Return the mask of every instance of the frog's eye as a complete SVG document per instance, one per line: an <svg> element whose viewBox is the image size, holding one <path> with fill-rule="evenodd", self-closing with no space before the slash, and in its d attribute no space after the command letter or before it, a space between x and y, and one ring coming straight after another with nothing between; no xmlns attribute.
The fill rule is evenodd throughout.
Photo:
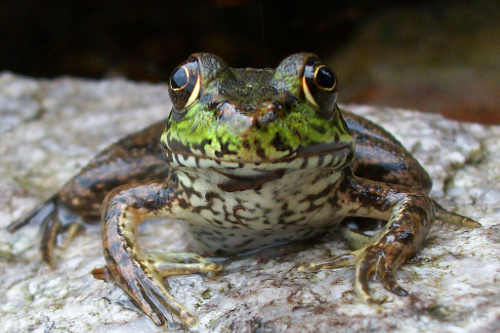
<svg viewBox="0 0 500 333"><path fill-rule="evenodd" d="M314 76L314 82L315 82L317 86L326 91L330 91L334 89L336 85L336 79L335 75L331 69L330 69L325 65L321 65L315 69Z"/></svg>
<svg viewBox="0 0 500 333"><path fill-rule="evenodd" d="M199 66L197 61L189 61L174 70L170 79L169 86L169 94L176 111L182 113L187 111L197 100L199 96L201 83L199 71Z"/></svg>
<svg viewBox="0 0 500 333"><path fill-rule="evenodd" d="M333 110L337 97L337 78L333 71L325 65L320 63L316 57L312 57L306 61L303 69L302 84L302 90L306 101L315 109L326 114L330 114Z"/></svg>

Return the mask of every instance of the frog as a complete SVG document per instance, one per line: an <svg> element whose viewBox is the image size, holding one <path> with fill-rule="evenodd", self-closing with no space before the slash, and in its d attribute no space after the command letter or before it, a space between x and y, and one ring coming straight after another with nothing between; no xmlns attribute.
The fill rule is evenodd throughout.
<svg viewBox="0 0 500 333"><path fill-rule="evenodd" d="M171 315L186 326L195 326L198 319L172 296L165 284L167 277L200 273L215 275L224 268L207 254L243 253L275 245L308 239L315 240L326 234L341 235L353 249L345 255L299 265L297 269L304 272L354 266L354 291L362 302L378 306L371 293L369 278L376 274L386 289L399 296L409 295L397 282L394 274L401 265L417 254L435 220L472 228L481 227L478 222L445 209L429 196L432 180L422 166L396 138L380 126L347 110L341 110L337 102L338 80L335 72L314 53L297 53L284 58L275 69L231 68L218 56L208 53L195 53L173 70L168 85L168 92L173 105L168 118L127 136L100 153L54 195L7 228L12 232L29 223L38 223L42 225L41 255L43 260L52 267L57 236L67 231L69 240L82 223L101 223L103 251L107 266L92 270L95 278L113 282L125 291L136 306L158 326L166 325ZM149 219L178 219L199 246L199 252L182 253L146 250L139 247L137 227ZM366 220L385 221L383 227L370 235L346 223L349 219L361 223Z"/></svg>

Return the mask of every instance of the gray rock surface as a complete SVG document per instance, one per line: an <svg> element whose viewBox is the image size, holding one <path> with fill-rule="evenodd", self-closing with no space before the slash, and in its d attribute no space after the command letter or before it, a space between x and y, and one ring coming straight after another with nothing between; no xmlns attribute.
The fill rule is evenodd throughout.
<svg viewBox="0 0 500 333"><path fill-rule="evenodd" d="M354 332L362 331L409 332L500 332L500 128L453 122L436 115L384 108L347 106L352 110L382 124L405 144L428 170L434 180L432 196L448 208L476 219L484 225L483 229L471 230L437 224L433 228L421 253L396 274L398 281L412 294L408 297L397 297L384 290L380 283L372 282L375 297L385 302L380 312L358 301L353 292L353 270L349 268L303 273L296 270L297 264L347 252L347 246L338 238L330 235L318 241L289 245L230 260L218 276L193 275L169 278L171 291L201 321L195 329L201 332ZM135 310L123 292L115 286L92 278L89 271L104 264L98 228L89 228L65 249L56 250L56 267L52 271L40 261L38 226L30 225L11 235L4 228L54 192L96 153L120 137L168 115L170 105L165 86L133 83L122 80L91 81L62 78L54 80L33 80L3 72L0 80L0 332L119 332L160 331L147 317ZM145 224L140 230L142 244L146 247L185 251L189 244L180 224L174 221L159 221ZM184 331L182 327L173 326L171 331Z"/></svg>

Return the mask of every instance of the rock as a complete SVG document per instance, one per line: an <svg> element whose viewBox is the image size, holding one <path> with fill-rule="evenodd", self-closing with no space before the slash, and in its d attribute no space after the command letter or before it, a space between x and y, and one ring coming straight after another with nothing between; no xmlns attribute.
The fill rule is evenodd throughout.
<svg viewBox="0 0 500 333"><path fill-rule="evenodd" d="M450 209L478 220L484 225L482 229L471 230L438 224L433 227L424 248L416 258L404 265L396 274L398 281L411 293L409 297L397 297L384 290L380 283L372 282L375 297L385 302L380 312L358 301L353 291L353 270L349 268L305 273L297 271L297 264L347 252L347 246L336 236L326 236L321 240L288 245L229 260L219 276L192 275L168 278L174 296L199 318L198 332L255 331L275 332L358 331L411 331L495 332L500 330L500 156L500 128L454 122L432 114L364 106L345 106L350 109L383 125L407 146L435 179L431 196ZM64 78L53 80L35 80L4 73L0 77L0 229L0 332L104 332L160 331L151 321L132 306L125 294L114 285L93 279L89 271L105 264L100 243L99 227L89 228L72 242L66 250L56 249L56 267L52 270L40 261L38 226L30 225L11 235L4 228L53 193L97 152L125 134L167 116L171 105L164 85L137 84L121 80L93 81ZM145 224L140 230L142 244L147 247L183 251L188 243L180 225L173 221L158 221ZM182 327L173 326L171 331L184 331Z"/></svg>

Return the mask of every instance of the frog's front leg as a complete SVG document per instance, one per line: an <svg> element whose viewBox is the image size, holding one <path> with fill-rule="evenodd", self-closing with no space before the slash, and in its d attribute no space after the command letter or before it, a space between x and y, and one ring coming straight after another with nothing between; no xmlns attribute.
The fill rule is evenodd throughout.
<svg viewBox="0 0 500 333"><path fill-rule="evenodd" d="M154 218L172 218L172 212L179 204L182 196L175 188L158 183L151 183L144 185L128 185L117 188L108 195L105 201L102 226L104 253L108 265L104 268L100 268L93 271L94 276L99 279L113 280L131 297L135 304L159 326L165 325L168 312L175 314L185 323L191 326L197 323L196 318L192 315L170 295L164 284L164 279L169 276L219 271L223 266L211 262L199 255L188 253L172 253L152 252L143 250L138 246L137 227L143 220Z"/></svg>
<svg viewBox="0 0 500 333"><path fill-rule="evenodd" d="M336 211L347 211L349 216L374 218L388 221L382 230L372 238L361 233L357 235L353 232L345 229L343 231L344 236L355 249L351 258L342 257L302 266L300 270L314 270L322 268L332 268L344 266L351 264L355 265L355 293L365 302L371 304L377 304L370 294L368 280L371 275L376 275L380 277L385 288L398 295L404 296L408 293L396 283L393 274L396 269L408 259L414 256L422 246L434 219L436 208L433 200L423 193L405 186L381 183L349 175L341 182L338 189L331 200L332 208Z"/></svg>

